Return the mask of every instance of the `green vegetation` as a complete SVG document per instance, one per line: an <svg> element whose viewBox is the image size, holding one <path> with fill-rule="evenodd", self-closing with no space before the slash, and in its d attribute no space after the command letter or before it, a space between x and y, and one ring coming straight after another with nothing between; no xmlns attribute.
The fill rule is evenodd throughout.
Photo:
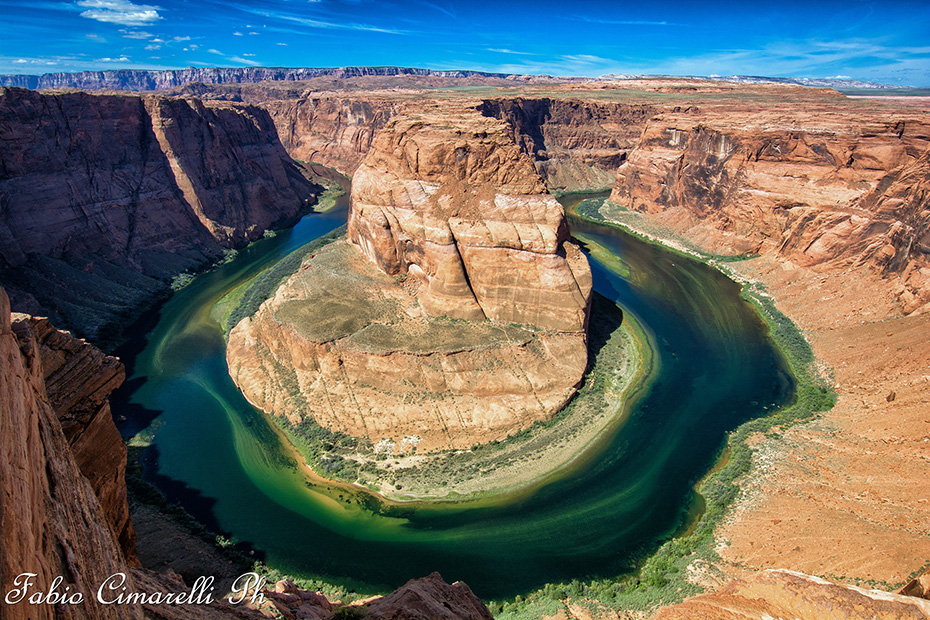
<svg viewBox="0 0 930 620"><path fill-rule="evenodd" d="M226 334L244 318L255 313L261 304L273 294L281 282L295 273L306 256L345 234L347 228L343 226L292 252L275 264L231 291L217 303L218 319Z"/></svg>

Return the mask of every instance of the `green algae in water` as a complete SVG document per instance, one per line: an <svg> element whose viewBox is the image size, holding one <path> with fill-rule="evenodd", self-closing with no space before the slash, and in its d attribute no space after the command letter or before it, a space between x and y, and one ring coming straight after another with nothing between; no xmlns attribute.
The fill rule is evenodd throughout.
<svg viewBox="0 0 930 620"><path fill-rule="evenodd" d="M383 509L370 494L329 485L309 486L303 468L266 419L243 399L227 374L222 330L209 315L216 300L269 263L345 222L345 208L306 217L295 229L255 244L226 265L195 280L162 308L160 319L137 358L133 378L127 385L131 404L158 415L161 426L154 434L152 453L158 463L148 475L198 517L264 553L266 563L287 572L342 580L348 578L385 590L438 569L447 581L464 580L483 598L510 597L555 582L625 574L643 554L680 528L694 502L692 485L710 468L729 430L792 399L793 384L755 311L740 298L738 286L711 268L606 227L575 223L576 230L618 260L606 266L591 260L596 290L639 318L655 342L660 373L597 458L530 495L502 505L446 505L424 509Z"/></svg>

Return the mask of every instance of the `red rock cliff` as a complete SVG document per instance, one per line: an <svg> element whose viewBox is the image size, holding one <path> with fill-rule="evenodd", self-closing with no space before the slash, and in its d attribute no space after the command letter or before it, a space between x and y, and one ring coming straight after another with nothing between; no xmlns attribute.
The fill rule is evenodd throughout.
<svg viewBox="0 0 930 620"><path fill-rule="evenodd" d="M648 122L639 144L619 169L611 200L624 206L656 215L658 219L722 253L766 252L803 266L833 270L866 268L879 277L891 278L903 310L909 312L930 303L930 213L926 197L930 181L930 118L920 111L861 110L824 101L810 111L775 106L760 112L745 104L698 113L663 113Z"/></svg>
<svg viewBox="0 0 930 620"><path fill-rule="evenodd" d="M23 572L36 573L35 587L45 592L57 575L63 577L62 591L66 585L85 594L85 602L77 607L27 604L4 605L3 617L10 620L56 618L141 618L141 611L134 606L100 605L92 597L96 587L112 574L129 570L127 562L91 483L81 472L49 399L40 343L29 322L19 322L14 332L7 295L0 288L0 395L0 522L0 582L4 595L12 589L14 579Z"/></svg>
<svg viewBox="0 0 930 620"><path fill-rule="evenodd" d="M108 323L119 322L127 311L166 288L166 279L220 256L224 248L236 247L257 237L272 223L294 217L319 189L302 176L277 139L274 125L267 113L255 107L158 97L94 96L83 93L49 95L18 89L0 89L0 211L0 274L17 308L34 314L47 313L58 323L97 338Z"/></svg>

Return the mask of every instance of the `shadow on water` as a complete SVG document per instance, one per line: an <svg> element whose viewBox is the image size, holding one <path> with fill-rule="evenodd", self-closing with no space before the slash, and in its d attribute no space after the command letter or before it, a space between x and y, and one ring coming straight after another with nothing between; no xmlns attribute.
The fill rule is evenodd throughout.
<svg viewBox="0 0 930 620"><path fill-rule="evenodd" d="M692 520L696 504L692 485L711 467L730 429L790 399L793 386L757 315L739 296L739 287L708 267L604 227L572 225L574 232L603 246L621 260L629 277L623 277L590 258L597 296L592 317L591 350L596 353L628 316L634 318L655 344L656 380L633 405L625 421L605 439L599 455L527 496L500 505L450 505L379 511L367 490L334 490L310 483L264 414L249 406L228 377L221 329L209 315L214 303L228 289L286 253L344 223L346 211L306 217L282 239L244 251L229 264L196 279L162 308L158 323L134 361L134 373L117 413L143 419L155 415L153 480L201 521L239 541L251 541L275 568L305 576L360 582L388 590L437 569L447 581L464 580L483 598L511 597L551 583L589 577L611 577L630 571L641 558Z"/></svg>

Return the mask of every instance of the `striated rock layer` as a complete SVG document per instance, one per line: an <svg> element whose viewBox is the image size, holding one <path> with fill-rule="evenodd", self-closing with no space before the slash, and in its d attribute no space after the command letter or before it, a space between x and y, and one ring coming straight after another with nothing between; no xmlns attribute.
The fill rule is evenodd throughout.
<svg viewBox="0 0 930 620"><path fill-rule="evenodd" d="M127 450L115 425L107 397L125 380L125 369L117 358L105 355L101 351L68 333L57 330L46 319L14 314L13 330L22 340L35 339L41 361L47 398L58 419L81 473L89 481L125 556L131 561L135 561L134 532L128 507L125 477Z"/></svg>
<svg viewBox="0 0 930 620"><path fill-rule="evenodd" d="M129 571L126 560L91 483L83 476L51 405L46 387L41 345L29 322L18 321L14 332L7 294L0 288L0 395L0 501L0 582L4 595L12 589L14 579L23 572L36 573L35 586L45 593L56 577L63 576L62 592L68 584L73 591L85 592L85 604L74 606L4 604L3 617L8 620L55 618L141 618L141 610L132 606L104 606L93 600L94 589L113 573Z"/></svg>
<svg viewBox="0 0 930 620"><path fill-rule="evenodd" d="M578 388L587 364L586 330L592 282L586 258L570 241L562 205L546 193L544 183L506 123L457 106L435 106L428 114L393 118L378 135L369 154L355 173L348 235L352 245L339 241L312 255L258 312L231 330L226 356L232 377L252 403L297 425L308 415L325 427L369 439L381 452L461 448L505 437L561 410Z"/></svg>
<svg viewBox="0 0 930 620"><path fill-rule="evenodd" d="M865 268L879 278L890 279L905 313L930 305L930 210L926 201L930 182L930 118L919 110L859 110L848 105L841 109L826 101L808 111L788 110L775 105L761 112L735 102L724 108L662 114L649 121L639 143L619 169L611 200L624 206L651 214L659 221L722 253L767 253L801 266L826 271Z"/></svg>
<svg viewBox="0 0 930 620"><path fill-rule="evenodd" d="M83 93L48 95L17 89L0 89L0 213L0 275L18 310L51 315L55 322L96 338L104 337L101 331L153 295L166 291L170 277L219 257L225 248L239 247L261 235L271 224L295 217L321 188L306 180L280 144L268 113L255 107L158 97L94 96Z"/></svg>
<svg viewBox="0 0 930 620"><path fill-rule="evenodd" d="M418 114L392 120L378 135L371 151L353 177L352 207L349 219L349 238L368 259L389 275L409 274L423 283L417 298L426 314L471 320L488 319L562 331L584 331L592 281L586 259L569 239L563 207L548 193L531 160L515 142L509 125L462 109L443 109L437 105Z"/></svg>

